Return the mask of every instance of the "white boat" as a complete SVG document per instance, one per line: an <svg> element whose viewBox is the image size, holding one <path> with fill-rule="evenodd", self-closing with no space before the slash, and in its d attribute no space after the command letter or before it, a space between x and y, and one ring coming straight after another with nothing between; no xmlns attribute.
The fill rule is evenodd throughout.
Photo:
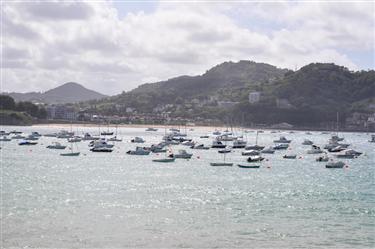
<svg viewBox="0 0 375 249"><path fill-rule="evenodd" d="M237 148L245 148L247 144L247 142L243 140L239 139L236 139L233 143L233 144L232 148L236 149Z"/></svg>
<svg viewBox="0 0 375 249"><path fill-rule="evenodd" d="M238 167L243 168L260 168L260 165L248 164L240 163L242 164L237 164Z"/></svg>
<svg viewBox="0 0 375 249"><path fill-rule="evenodd" d="M57 137L58 134L56 133L47 133L49 134L45 134L42 136L49 137Z"/></svg>
<svg viewBox="0 0 375 249"><path fill-rule="evenodd" d="M274 151L273 147L270 147L266 148L262 150L261 151L262 154L274 154L275 153L275 149Z"/></svg>
<svg viewBox="0 0 375 249"><path fill-rule="evenodd" d="M147 131L158 131L158 129L150 127L145 130Z"/></svg>
<svg viewBox="0 0 375 249"><path fill-rule="evenodd" d="M358 152L352 149L347 149L349 150L345 150L341 153L336 155L337 158L341 158L352 159L357 157L361 155L363 153L359 152Z"/></svg>
<svg viewBox="0 0 375 249"><path fill-rule="evenodd" d="M83 141L87 141L98 140L99 138L100 137L95 137L88 133L85 133L82 139Z"/></svg>
<svg viewBox="0 0 375 249"><path fill-rule="evenodd" d="M2 130L1 132L0 130L0 136L6 136L10 135L10 132L7 132Z"/></svg>
<svg viewBox="0 0 375 249"><path fill-rule="evenodd" d="M221 135L221 132L217 130L213 132L213 135Z"/></svg>
<svg viewBox="0 0 375 249"><path fill-rule="evenodd" d="M253 156L260 155L260 151L256 150L247 150L245 151L244 151L241 153L243 157L244 156Z"/></svg>
<svg viewBox="0 0 375 249"><path fill-rule="evenodd" d="M211 148L224 148L227 146L221 142L222 141L214 140L212 144Z"/></svg>
<svg viewBox="0 0 375 249"><path fill-rule="evenodd" d="M25 139L26 137L19 134L16 135L11 137L11 139L16 139L14 140L19 139Z"/></svg>
<svg viewBox="0 0 375 249"><path fill-rule="evenodd" d="M180 150L179 149L178 154L173 154L169 155L169 157L180 158L185 159L189 159L191 158L193 154L191 153L187 153L186 150Z"/></svg>
<svg viewBox="0 0 375 249"><path fill-rule="evenodd" d="M82 138L78 136L73 136L75 137L68 138L68 142L70 143L81 142L82 140Z"/></svg>
<svg viewBox="0 0 375 249"><path fill-rule="evenodd" d="M281 136L278 140L274 140L274 143L286 143L288 144L292 141L287 139L283 136Z"/></svg>
<svg viewBox="0 0 375 249"><path fill-rule="evenodd" d="M229 153L232 151L230 149L224 148L225 149L218 150L218 153L224 154L225 153Z"/></svg>
<svg viewBox="0 0 375 249"><path fill-rule="evenodd" d="M4 136L0 138L0 141L11 141L12 139L5 136Z"/></svg>
<svg viewBox="0 0 375 249"><path fill-rule="evenodd" d="M120 142L123 140L119 138L116 137L118 136L113 136L115 137L108 138L108 141L116 142Z"/></svg>
<svg viewBox="0 0 375 249"><path fill-rule="evenodd" d="M302 144L303 145L313 145L313 141L309 140L310 139L305 139Z"/></svg>
<svg viewBox="0 0 375 249"><path fill-rule="evenodd" d="M306 154L318 154L323 153L323 150L319 149L321 148L315 145L312 145L312 148L306 152L308 153Z"/></svg>
<svg viewBox="0 0 375 249"><path fill-rule="evenodd" d="M146 140L142 140L144 139L140 137L136 137L130 141L133 143L144 143L145 141Z"/></svg>
<svg viewBox="0 0 375 249"><path fill-rule="evenodd" d="M187 146L191 146L190 147L195 145L195 142L191 141L185 141L180 144L182 145Z"/></svg>
<svg viewBox="0 0 375 249"><path fill-rule="evenodd" d="M175 160L174 156L173 158L168 158L154 159L151 161L155 162L168 163L176 161Z"/></svg>
<svg viewBox="0 0 375 249"><path fill-rule="evenodd" d="M67 147L63 145L62 145L58 142L53 142L53 144L51 145L49 145L45 148L52 149L64 149Z"/></svg>
<svg viewBox="0 0 375 249"><path fill-rule="evenodd" d="M70 148L70 152L64 153L60 153L60 156L79 156L80 154L80 152L74 152L73 149L73 143L71 143Z"/></svg>
<svg viewBox="0 0 375 249"><path fill-rule="evenodd" d="M73 136L74 136L74 132L69 132L65 130L61 130L57 135L56 137L59 138L69 138Z"/></svg>
<svg viewBox="0 0 375 249"><path fill-rule="evenodd" d="M108 144L106 140L107 139L102 138L101 139L92 141L89 143L89 147L96 148L104 147L107 148L113 148L114 146L114 144Z"/></svg>
<svg viewBox="0 0 375 249"><path fill-rule="evenodd" d="M375 143L375 135L371 135L371 140L369 140L369 142L374 143Z"/></svg>
<svg viewBox="0 0 375 249"><path fill-rule="evenodd" d="M233 166L233 163L226 163L224 162L220 163L222 162L214 163L211 162L210 165L213 166Z"/></svg>
<svg viewBox="0 0 375 249"><path fill-rule="evenodd" d="M274 150L283 150L288 149L289 145L290 144L285 143L283 144L278 144L274 146L273 147Z"/></svg>
<svg viewBox="0 0 375 249"><path fill-rule="evenodd" d="M339 162L330 162L326 164L326 168L343 168L345 165L345 163L341 161L337 161Z"/></svg>
<svg viewBox="0 0 375 249"><path fill-rule="evenodd" d="M148 155L152 152L149 150L147 150L141 147L136 147L136 149L134 150L130 150L126 152L127 154L132 155Z"/></svg>
<svg viewBox="0 0 375 249"><path fill-rule="evenodd" d="M208 146L204 146L204 144L198 144L200 145L195 145L189 148L194 149L207 150L210 148Z"/></svg>
<svg viewBox="0 0 375 249"><path fill-rule="evenodd" d="M256 134L256 136L255 145L250 145L245 147L245 150L257 150L259 151L264 149L265 147L266 146L262 146L258 145L258 134L261 132L257 131Z"/></svg>
<svg viewBox="0 0 375 249"><path fill-rule="evenodd" d="M39 137L37 136L30 135L26 137L25 140L31 141L35 141L39 139Z"/></svg>

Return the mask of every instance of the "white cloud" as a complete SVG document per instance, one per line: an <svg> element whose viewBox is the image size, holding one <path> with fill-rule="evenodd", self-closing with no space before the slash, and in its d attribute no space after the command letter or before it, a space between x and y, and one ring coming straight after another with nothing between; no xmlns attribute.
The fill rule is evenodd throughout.
<svg viewBox="0 0 375 249"><path fill-rule="evenodd" d="M114 94L131 89L142 83L181 75L200 74L216 64L229 60L248 59L294 69L312 62L333 62L354 69L359 68L344 51L365 51L374 52L374 4L358 3L333 4L323 3L251 3L233 4L193 3L159 3L154 12L147 14L141 11L120 15L110 2L84 2L24 3L4 3L2 19L3 35L2 43L3 47L2 55L3 65L2 91L35 91L46 90L68 81L75 81L81 83L87 87L108 94ZM267 29L257 28L267 24Z"/></svg>

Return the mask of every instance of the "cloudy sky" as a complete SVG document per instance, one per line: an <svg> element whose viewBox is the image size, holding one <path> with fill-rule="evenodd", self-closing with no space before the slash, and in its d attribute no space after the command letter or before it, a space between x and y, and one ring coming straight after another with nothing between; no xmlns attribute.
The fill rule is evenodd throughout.
<svg viewBox="0 0 375 249"><path fill-rule="evenodd" d="M295 69L312 62L333 62L347 67L352 70L374 69L374 49L375 31L374 2L295 2L263 2L231 3L223 1L219 2L141 2L75 2L13 2L2 3L1 14L1 63L2 72L1 81L1 91L44 91L70 81L78 82L86 87L110 95L130 90L143 83L158 81L181 75L194 75L201 74L211 67L225 61L251 60L268 63L281 67Z"/></svg>

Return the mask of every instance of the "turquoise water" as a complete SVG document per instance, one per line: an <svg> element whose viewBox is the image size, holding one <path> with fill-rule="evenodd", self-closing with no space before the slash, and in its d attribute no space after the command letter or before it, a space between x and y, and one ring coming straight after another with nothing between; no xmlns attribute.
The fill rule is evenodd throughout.
<svg viewBox="0 0 375 249"><path fill-rule="evenodd" d="M236 167L211 167L208 163L221 160L222 156L213 149L206 151L187 149L195 154L191 160L176 159L175 163L167 164L153 163L152 159L162 155L138 156L126 155L126 151L136 146L128 141L135 136L142 136L147 142L143 145L159 142L164 134L164 129L157 132L144 132L144 128L120 128L119 135L125 141L116 143L114 153L93 153L88 150L87 142L78 143L81 157L60 157L60 151L47 150L45 146L58 139L42 137L37 146L18 146L16 141L1 143L2 247L59 247L70 248L127 247L168 248L184 247L213 248L233 247L246 248L252 247L261 248L315 248L373 248L375 231L375 180L374 176L375 144L368 142L370 135L357 133L344 133L345 141L352 144L352 148L365 153L358 158L346 161L349 167L342 169L326 169L323 163L314 162L317 155L305 155L310 146L300 145L306 137L319 145L324 145L330 136L315 132L310 136L301 131L293 134L286 132L273 134L268 131L259 135L259 144L269 145L281 135L293 140L289 152L298 154L300 158L295 160L281 159L286 151L278 151L273 155L265 155L268 161L263 162L260 169L243 169ZM199 139L200 135L208 134L209 129L196 129L187 135L210 146L212 139ZM236 163L245 162L246 157L241 156L240 148L227 156L227 160ZM46 127L16 127L25 132L37 131L47 133L59 129ZM255 133L247 133L249 143L255 143ZM85 130L97 133L98 128L85 128ZM184 146L172 146L173 152ZM1 127L12 131L15 127Z"/></svg>

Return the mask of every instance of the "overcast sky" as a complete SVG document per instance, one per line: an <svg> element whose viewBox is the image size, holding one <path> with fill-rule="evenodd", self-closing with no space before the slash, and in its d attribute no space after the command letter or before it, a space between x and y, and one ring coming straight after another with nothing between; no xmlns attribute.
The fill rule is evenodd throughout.
<svg viewBox="0 0 375 249"><path fill-rule="evenodd" d="M134 2L130 3L113 1L111 2L67 2L63 3L49 2L33 2L3 3L1 12L2 44L1 58L2 78L1 91L45 91L69 81L77 82L88 88L111 95L130 90L143 83L154 82L181 75L194 75L201 74L211 67L225 61L252 60L292 69L298 68L312 62L333 62L347 67L352 70L374 69L375 20L374 13L374 2L307 2L229 3L224 1L212 3Z"/></svg>

